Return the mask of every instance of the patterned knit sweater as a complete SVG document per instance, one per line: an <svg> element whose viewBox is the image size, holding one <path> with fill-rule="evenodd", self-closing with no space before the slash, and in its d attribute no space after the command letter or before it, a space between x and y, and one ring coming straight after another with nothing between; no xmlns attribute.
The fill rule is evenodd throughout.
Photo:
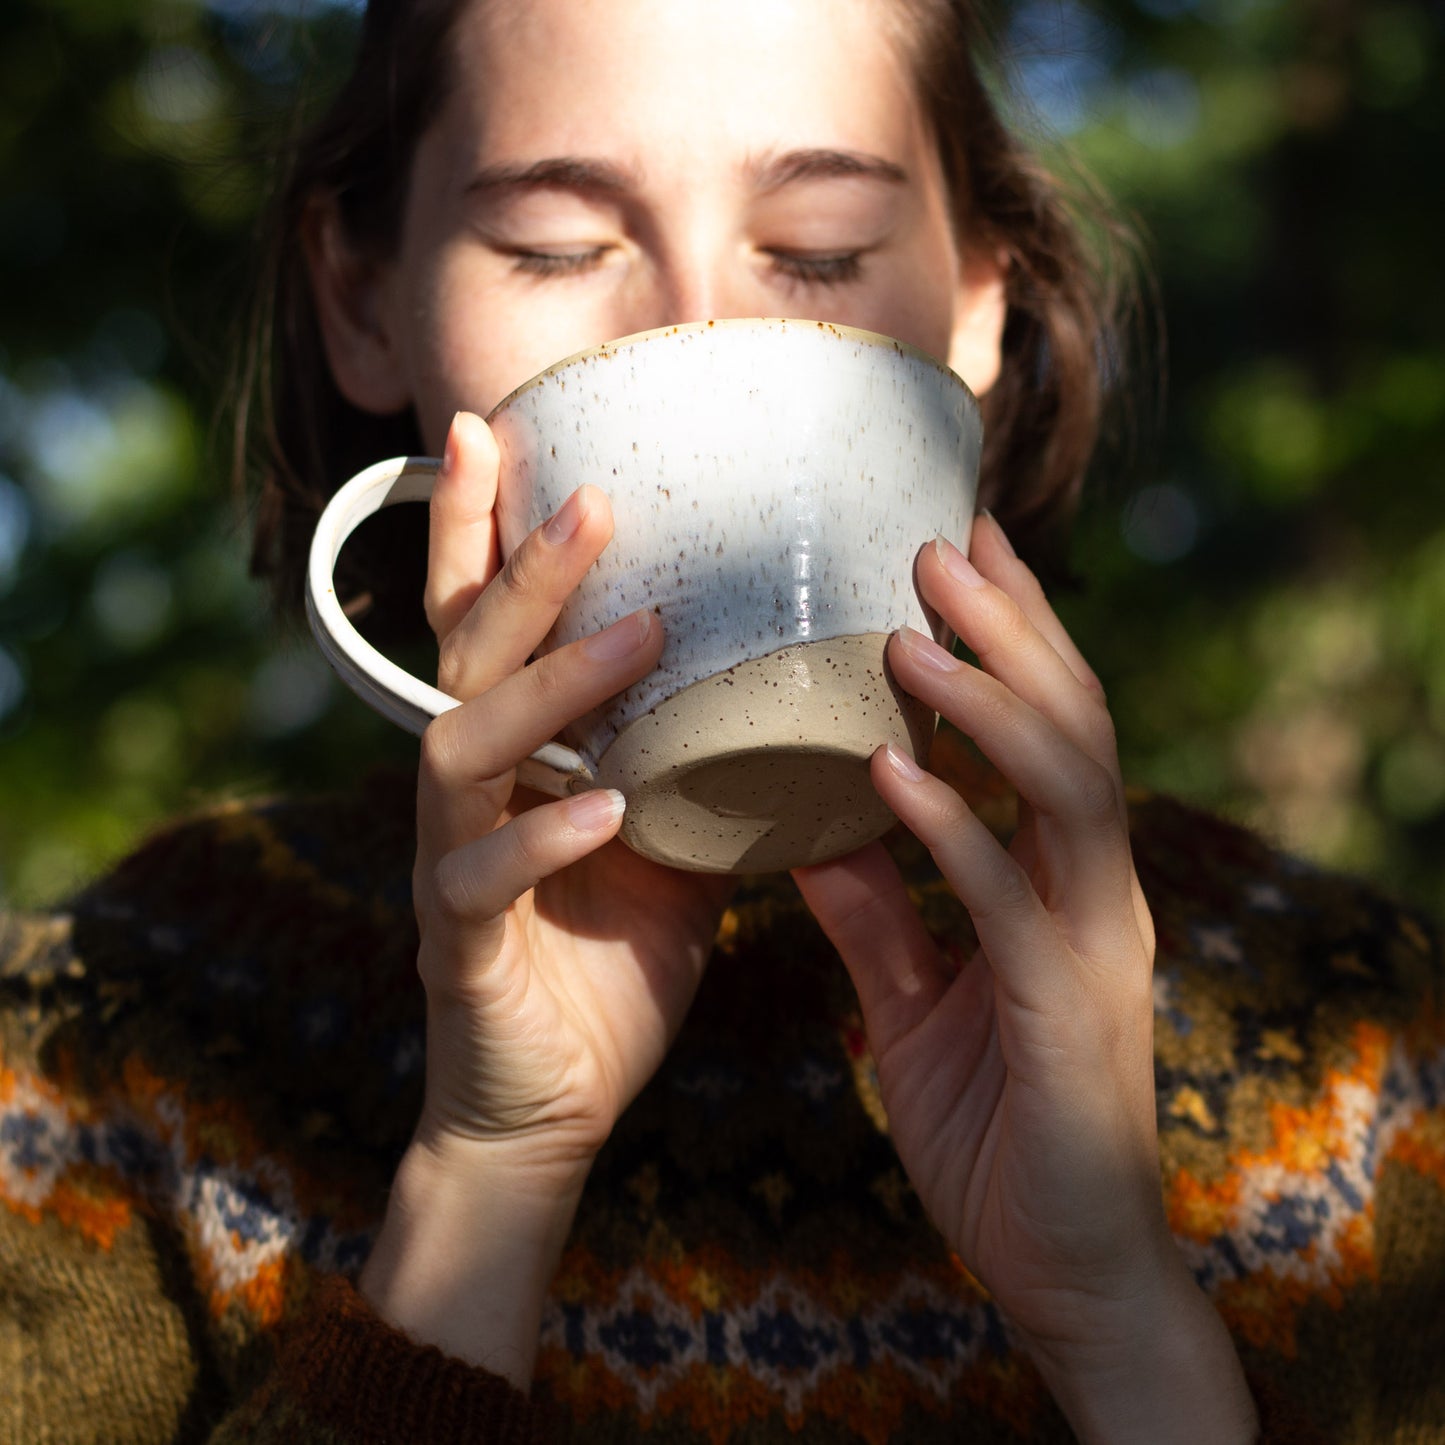
<svg viewBox="0 0 1445 1445"><path fill-rule="evenodd" d="M1072 1436L994 1303L933 1232L895 1159L849 982L784 875L748 886L725 916L713 961L682 1037L599 1158L548 1301L532 1398L378 1322L349 1283L368 1253L392 1174L419 1108L424 1036L409 888L413 788L392 778L342 800L227 807L162 833L61 913L0 921L0 1442L425 1442L554 1440L681 1442L1067 1441ZM1136 799L1132 818L1138 867L1158 925L1156 1050L1163 1193L1180 1248L1235 1336L1272 1440L1445 1441L1445 1034L1440 951L1422 920L1362 885L1281 857L1251 835L1161 799ZM968 920L922 858L909 856L920 907L937 937L968 949Z"/></svg>

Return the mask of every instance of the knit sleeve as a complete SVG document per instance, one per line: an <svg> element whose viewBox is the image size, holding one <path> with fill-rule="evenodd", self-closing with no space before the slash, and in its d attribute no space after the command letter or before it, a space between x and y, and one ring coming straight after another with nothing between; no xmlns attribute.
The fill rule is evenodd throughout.
<svg viewBox="0 0 1445 1445"><path fill-rule="evenodd" d="M1411 920L1419 968L1418 1009L1397 1040L1384 1076L1378 1150L1375 1229L1378 1275L1377 1379L1375 1408L1378 1440L1398 1443L1438 1438L1445 1411L1445 950L1421 920Z"/></svg>
<svg viewBox="0 0 1445 1445"><path fill-rule="evenodd" d="M162 831L63 908L44 915L0 914L0 1439L169 1445L176 1440L529 1442L550 1438L543 1413L502 1379L415 1344L374 1317L347 1282L367 1257L391 1175L420 1103L422 1026L408 877L410 790L398 789L394 807L368 793L347 806L229 807Z"/></svg>
<svg viewBox="0 0 1445 1445"><path fill-rule="evenodd" d="M208 1101L200 1070L162 1075L140 1048L107 1060L106 1044L125 1039L126 1001L150 995L175 1001L182 994L173 971L157 986L157 969L144 950L134 949L135 971L123 970L117 930L130 925L112 906L104 940L88 914L0 915L0 1439L72 1442L101 1439L160 1445L180 1439L356 1445L472 1441L527 1445L555 1438L548 1413L499 1377L417 1344L376 1317L338 1268L357 1267L370 1234L340 1229L346 1193L376 1194L375 1180L345 1175L324 1195L281 1155L260 1149L249 1117L228 1094ZM330 1270L300 1258L306 1252L335 1257Z"/></svg>
<svg viewBox="0 0 1445 1445"><path fill-rule="evenodd" d="M1182 1253L1234 1337L1261 1412L1264 1441L1355 1440L1391 1445L1437 1438L1445 1415L1445 1086L1445 1035L1440 941L1431 920L1369 882L1325 871L1278 851L1261 837L1161 798L1133 800L1135 858L1160 938L1154 974L1156 1075L1162 1177L1167 1215Z"/></svg>
<svg viewBox="0 0 1445 1445"><path fill-rule="evenodd" d="M340 1445L377 1445L404 1440L409 1445L449 1445L463 1440L495 1445L541 1445L557 1437L551 1414L500 1377L447 1356L435 1348L417 1344L378 1318L348 1281L337 1275L321 1279L308 1309L280 1345L274 1370L253 1399L230 1415L212 1437L213 1445L236 1441L261 1442L325 1441Z"/></svg>

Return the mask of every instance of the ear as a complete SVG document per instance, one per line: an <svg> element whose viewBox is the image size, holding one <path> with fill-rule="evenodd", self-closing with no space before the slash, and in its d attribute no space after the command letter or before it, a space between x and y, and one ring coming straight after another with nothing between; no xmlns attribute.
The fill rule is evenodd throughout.
<svg viewBox="0 0 1445 1445"><path fill-rule="evenodd" d="M305 257L328 366L342 395L359 409L384 416L406 409L412 399L394 328L389 323L388 289L392 268L363 256L348 236L334 201L317 201L308 210L302 227Z"/></svg>
<svg viewBox="0 0 1445 1445"><path fill-rule="evenodd" d="M1007 311L1006 279L1009 265L1007 253L1001 250L970 250L962 256L948 360L949 365L965 382L975 394L980 396L994 384L1000 371L1002 337Z"/></svg>

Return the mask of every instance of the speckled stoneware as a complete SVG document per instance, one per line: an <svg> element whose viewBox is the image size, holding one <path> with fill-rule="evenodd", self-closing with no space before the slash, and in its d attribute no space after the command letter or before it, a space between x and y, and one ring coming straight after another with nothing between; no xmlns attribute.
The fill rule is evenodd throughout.
<svg viewBox="0 0 1445 1445"><path fill-rule="evenodd" d="M581 639L642 606L659 613L667 639L657 670L567 730L580 761L554 748L566 777L531 766L526 780L555 792L594 784L619 787L629 800L621 836L636 850L675 867L724 872L778 870L839 855L882 833L893 821L868 781L868 757L885 741L925 758L935 718L895 688L882 660L888 636L903 625L932 629L911 581L918 548L939 532L967 546L982 434L976 402L955 374L909 346L874 334L807 321L749 319L679 326L623 339L561 362L515 391L488 417L503 456L498 521L504 554L556 511L579 484L590 481L608 493L615 517L615 539L563 609L541 652ZM406 697L323 621L317 636L342 675L377 707L410 726L407 707L434 714L451 701L416 683ZM324 572L313 550L312 601ZM412 462L409 495L425 491Z"/></svg>

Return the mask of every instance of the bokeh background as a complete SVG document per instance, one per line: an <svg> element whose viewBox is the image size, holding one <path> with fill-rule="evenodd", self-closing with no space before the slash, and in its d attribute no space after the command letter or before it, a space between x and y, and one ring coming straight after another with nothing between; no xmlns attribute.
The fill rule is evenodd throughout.
<svg viewBox="0 0 1445 1445"><path fill-rule="evenodd" d="M1445 294L1441 281L1445 137L1441 6L1421 0L1036 0L1001 11L1006 54L1044 148L1068 147L1132 216L1149 240L1168 338L1166 419L1132 466L1102 471L1079 531L1061 609L1110 688L1128 777L1245 819L1315 860L1372 874L1390 888L1445 914ZM350 46L355 9L321 0L8 0L0 9L0 902L31 904L60 897L165 817L218 797L333 785L414 748L335 684L302 635L276 627L245 571L245 511L228 495L228 441L217 411L275 128L323 93Z"/></svg>

